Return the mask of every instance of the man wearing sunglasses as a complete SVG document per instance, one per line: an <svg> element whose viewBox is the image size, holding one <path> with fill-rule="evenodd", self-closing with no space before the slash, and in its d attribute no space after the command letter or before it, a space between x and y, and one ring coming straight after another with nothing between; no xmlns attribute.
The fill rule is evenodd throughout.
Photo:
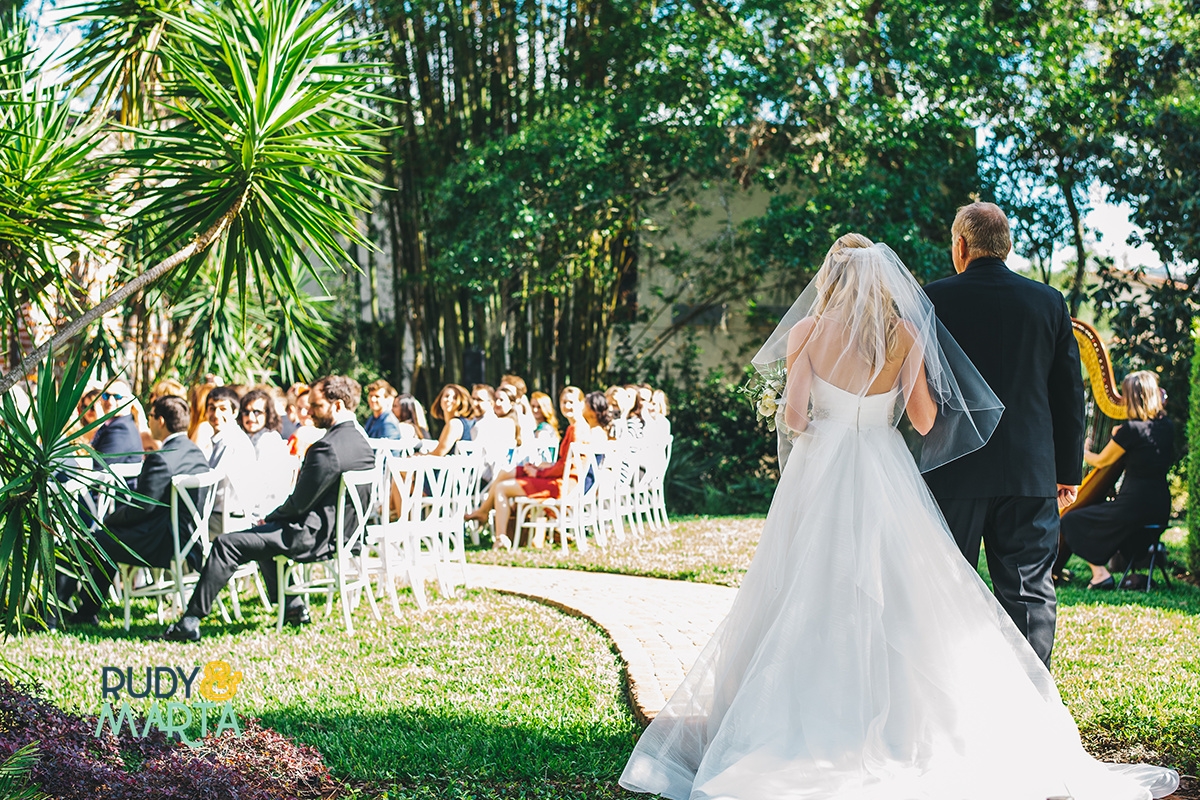
<svg viewBox="0 0 1200 800"><path fill-rule="evenodd" d="M136 423L132 416L132 392L128 384L120 380L115 380L102 391L97 400L97 407L101 416L112 412L116 412L112 418L97 429L91 443L92 448L101 456L106 463L141 463L143 446L141 436Z"/></svg>

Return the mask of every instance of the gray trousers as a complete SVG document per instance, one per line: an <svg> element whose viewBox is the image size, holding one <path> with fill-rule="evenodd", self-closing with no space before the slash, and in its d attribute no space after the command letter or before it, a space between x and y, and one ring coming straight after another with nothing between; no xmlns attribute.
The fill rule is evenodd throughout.
<svg viewBox="0 0 1200 800"><path fill-rule="evenodd" d="M1056 498L1006 496L985 498L938 498L938 502L959 548L972 567L978 566L981 541L983 543L995 596L1042 661L1049 667L1056 629L1056 596L1051 574L1058 548L1059 520Z"/></svg>

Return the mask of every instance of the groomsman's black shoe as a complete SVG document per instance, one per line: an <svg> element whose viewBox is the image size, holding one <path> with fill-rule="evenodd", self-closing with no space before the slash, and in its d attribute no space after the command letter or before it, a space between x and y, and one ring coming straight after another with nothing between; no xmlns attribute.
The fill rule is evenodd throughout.
<svg viewBox="0 0 1200 800"><path fill-rule="evenodd" d="M286 609L284 619L285 624L292 626L303 626L311 624L312 620L309 610L307 606L301 606L291 609Z"/></svg>
<svg viewBox="0 0 1200 800"><path fill-rule="evenodd" d="M1116 587L1115 579L1111 575L1106 578L1098 582L1089 582L1087 588L1090 590L1114 590Z"/></svg>
<svg viewBox="0 0 1200 800"><path fill-rule="evenodd" d="M170 625L159 635L151 637L152 639L183 642L195 642L200 640L200 632L199 619L195 617L185 616L177 622Z"/></svg>
<svg viewBox="0 0 1200 800"><path fill-rule="evenodd" d="M95 626L99 624L97 612L78 611L71 614L66 618L66 622L72 626L90 625Z"/></svg>

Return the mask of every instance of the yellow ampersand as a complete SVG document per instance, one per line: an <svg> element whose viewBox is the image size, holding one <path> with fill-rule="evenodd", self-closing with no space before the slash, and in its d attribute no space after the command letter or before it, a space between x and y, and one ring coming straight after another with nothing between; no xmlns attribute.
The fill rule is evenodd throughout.
<svg viewBox="0 0 1200 800"><path fill-rule="evenodd" d="M198 690L205 699L212 702L223 702L231 700L235 695L243 676L241 671L234 672L229 664L222 660L207 662Z"/></svg>

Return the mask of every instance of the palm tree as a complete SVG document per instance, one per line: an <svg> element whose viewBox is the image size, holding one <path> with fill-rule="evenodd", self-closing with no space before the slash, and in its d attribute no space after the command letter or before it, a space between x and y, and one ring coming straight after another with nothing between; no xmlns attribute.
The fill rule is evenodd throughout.
<svg viewBox="0 0 1200 800"><path fill-rule="evenodd" d="M290 266L300 264L319 280L319 270L347 267L346 242L369 248L356 223L374 183L365 159L377 151L376 115L369 103L378 75L375 65L354 59L366 43L346 35L346 20L336 0L314 7L303 0L204 0L188 4L175 0L101 0L78 16L92 24L71 72L57 82L47 81L45 65L33 63L23 27L10 20L5 31L0 103L0 257L5 268L6 315L25 302L45 302L45 286L58 285L60 297L72 295L60 252L117 253L127 279L99 303L76 311L14 369L0 379L2 395L53 349L59 351L98 319L184 264L190 278L208 258L219 269L218 292L223 297L235 283L243 299L255 285L287 298L301 297ZM89 88L95 90L96 105L90 114L69 113Z"/></svg>
<svg viewBox="0 0 1200 800"><path fill-rule="evenodd" d="M58 613L50 599L57 563L83 576L103 555L60 478L65 474L86 483L91 479L74 465L77 403L92 370L78 349L56 382L49 354L67 351L69 343L109 312L173 273L170 290L182 293L203 269L212 303L228 319L227 298L236 297L243 318L254 299L276 310L272 320L283 320L270 345L290 350L289 357L312 360L304 345L324 332L301 284L349 264L344 245L368 247L356 221L375 185L365 160L376 153L379 130L371 106L378 70L355 57L367 43L347 35L347 22L337 0L314 6L305 0L100 0L78 14L88 26L83 44L63 70L34 59L27 26L14 14L0 21L0 323L12 331L27 305L41 306L56 323L54 333L0 380L0 620L6 628L20 628L23 608ZM116 266L116 288L92 304L77 272L88 260ZM28 411L8 391L36 366L40 377ZM93 489L112 492L111 483L95 481Z"/></svg>

